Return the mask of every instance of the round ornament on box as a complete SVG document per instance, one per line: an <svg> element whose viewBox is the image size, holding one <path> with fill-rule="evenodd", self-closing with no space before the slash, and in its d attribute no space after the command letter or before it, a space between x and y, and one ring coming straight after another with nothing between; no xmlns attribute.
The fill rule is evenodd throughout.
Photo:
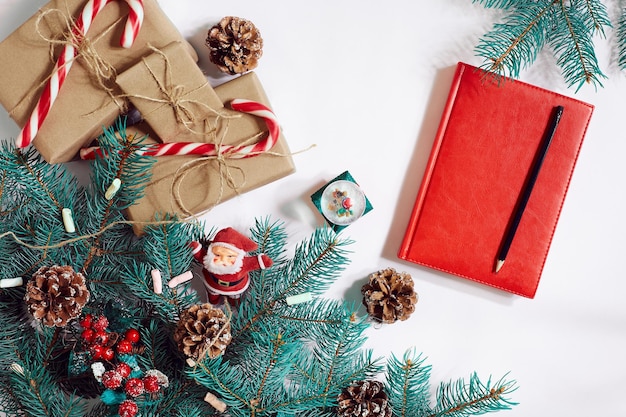
<svg viewBox="0 0 626 417"><path fill-rule="evenodd" d="M322 214L335 225L349 225L358 219L365 213L366 203L365 195L357 184L351 181L343 180L338 180L331 183L324 189L321 199Z"/></svg>
<svg viewBox="0 0 626 417"><path fill-rule="evenodd" d="M390 324L399 320L404 322L414 311L418 298L417 294L414 290L414 284L411 276L407 273L403 272L399 273L393 268L387 268L370 274L368 283L363 286L361 290L363 297L363 304L366 306L368 314L375 320L384 323Z"/></svg>

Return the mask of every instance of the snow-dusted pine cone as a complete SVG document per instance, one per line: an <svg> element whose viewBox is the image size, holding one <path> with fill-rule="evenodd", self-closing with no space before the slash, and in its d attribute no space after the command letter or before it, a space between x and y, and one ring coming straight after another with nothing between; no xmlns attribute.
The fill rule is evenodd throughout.
<svg viewBox="0 0 626 417"><path fill-rule="evenodd" d="M384 323L392 323L398 320L403 321L407 319L414 311L418 299L414 289L413 281L410 275L404 272L400 273L396 272L394 268L389 268L373 273L369 277L369 282L362 287L361 291L363 295L363 303L366 307L369 315L373 318Z"/></svg>
<svg viewBox="0 0 626 417"><path fill-rule="evenodd" d="M210 358L215 358L222 354L232 340L230 322L222 310L215 308L210 303L206 303L201 305L195 305L191 307L182 314L174 333L174 339L178 345L179 349L187 356L197 360L203 358L206 354Z"/></svg>
<svg viewBox="0 0 626 417"><path fill-rule="evenodd" d="M86 286L85 277L79 272L74 271L71 266L63 266L56 265L49 267L42 267L33 274L26 287L25 301L31 314L45 325L51 327L65 327L70 320L80 316L83 308L88 301L90 294Z"/></svg>
<svg viewBox="0 0 626 417"><path fill-rule="evenodd" d="M221 71L232 75L239 74L249 71L257 67L258 61L262 56L263 40L259 31L253 23L245 19L231 16L225 16L220 22L209 29L206 44L210 51L210 59Z"/></svg>
<svg viewBox="0 0 626 417"><path fill-rule="evenodd" d="M391 417L392 411L387 394L384 392L382 383L377 381L359 381L354 383L342 391L338 398L338 417Z"/></svg>

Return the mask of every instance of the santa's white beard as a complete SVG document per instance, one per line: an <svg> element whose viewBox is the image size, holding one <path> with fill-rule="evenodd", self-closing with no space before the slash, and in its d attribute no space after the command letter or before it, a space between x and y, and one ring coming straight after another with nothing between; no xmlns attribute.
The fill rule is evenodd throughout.
<svg viewBox="0 0 626 417"><path fill-rule="evenodd" d="M210 272L217 275L226 275L235 274L239 272L242 268L243 264L243 255L238 256L234 264L232 265L219 265L214 263L212 253L208 253L203 260L203 264L206 269Z"/></svg>

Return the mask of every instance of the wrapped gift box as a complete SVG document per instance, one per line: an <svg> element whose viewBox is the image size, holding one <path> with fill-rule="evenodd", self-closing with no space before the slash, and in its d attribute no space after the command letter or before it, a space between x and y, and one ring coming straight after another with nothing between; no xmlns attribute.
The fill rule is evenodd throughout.
<svg viewBox="0 0 626 417"><path fill-rule="evenodd" d="M227 159L221 162L215 159L206 159L197 163L200 157L194 156L169 156L159 157L153 168L152 178L145 191L145 196L127 210L129 220L137 222L150 222L167 214L174 214L183 219L206 212L215 206L237 195L257 188L277 180L295 172L295 166L285 139L281 132L279 140L268 153L244 159ZM235 112L225 107L221 109L234 117L226 119L227 126L217 132L218 143L226 145L238 144L251 138L261 139L267 131L264 121L256 116ZM214 89L221 101L226 104L236 98L257 101L269 106L269 101L256 74L251 71ZM143 224L135 224L135 231L140 235ZM228 181L227 175L232 178L232 183Z"/></svg>
<svg viewBox="0 0 626 417"><path fill-rule="evenodd" d="M69 32L68 26L81 12L86 2L82 0L52 0L0 43L0 102L20 127L24 126L37 102L46 81L54 70L56 60L62 47L63 33ZM126 102L115 82L115 76L107 77L105 84L109 91L102 88L94 78L94 72L80 57L72 66L49 113L33 143L44 158L51 163L65 162L71 160L81 148L101 133L103 127L111 124L120 113ZM95 18L86 36L95 49L96 55L113 68L120 74L144 56L152 52L150 45L160 49L174 41L184 41L183 37L163 12L155 0L144 0L144 19L139 35L130 49L122 48L119 43L129 9L124 1L109 2ZM189 44L185 42L193 59L198 57Z"/></svg>
<svg viewBox="0 0 626 417"><path fill-rule="evenodd" d="M150 55L143 58L129 69L117 77L117 82L133 105L139 110L143 118L152 128L163 142L198 142L206 132L214 129L217 116L223 108L223 104L200 69L186 51L184 43L174 42L161 49L157 49Z"/></svg>

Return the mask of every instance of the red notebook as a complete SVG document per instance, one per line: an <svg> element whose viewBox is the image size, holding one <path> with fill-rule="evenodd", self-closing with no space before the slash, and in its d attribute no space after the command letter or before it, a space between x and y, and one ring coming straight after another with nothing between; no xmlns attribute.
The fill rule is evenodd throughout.
<svg viewBox="0 0 626 417"><path fill-rule="evenodd" d="M477 68L459 62L406 232L398 254L399 258L498 288L502 290L530 298L534 297L575 165L593 110L593 105L513 79L496 81ZM498 273L494 272L495 260L553 113L555 106L564 106L563 113L545 157L503 267Z"/></svg>

